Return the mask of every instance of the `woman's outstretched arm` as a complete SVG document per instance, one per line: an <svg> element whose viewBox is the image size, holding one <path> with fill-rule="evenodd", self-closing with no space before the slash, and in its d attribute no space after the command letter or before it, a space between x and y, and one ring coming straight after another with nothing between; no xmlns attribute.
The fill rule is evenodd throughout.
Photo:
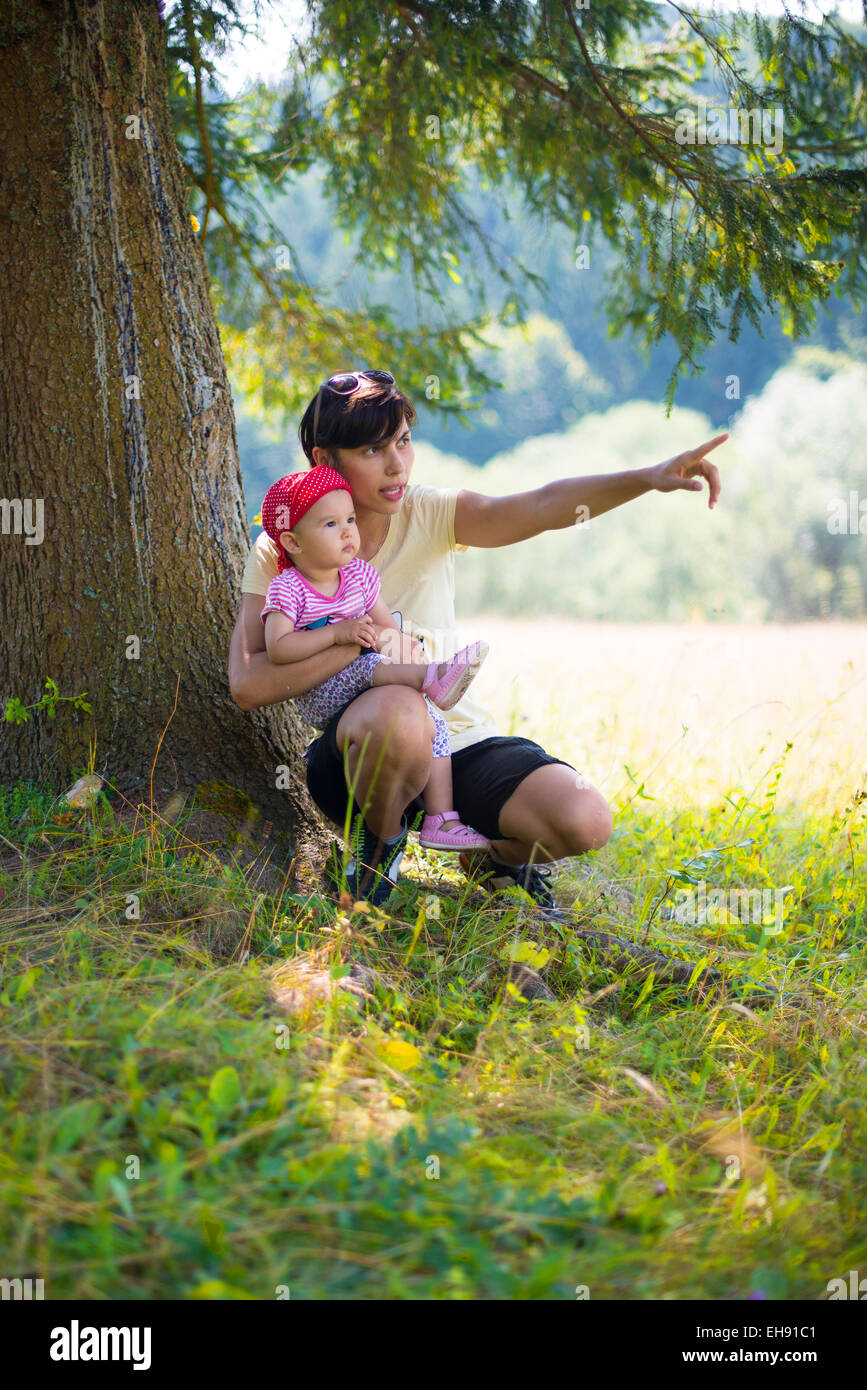
<svg viewBox="0 0 867 1390"><path fill-rule="evenodd" d="M497 498L463 490L458 495L454 521L455 537L457 544L478 547L496 547L527 539L548 530L561 529L592 518L650 491L668 492L678 490L703 491L701 478L707 480L710 508L714 507L720 493L719 470L704 455L724 442L729 434L724 433L703 444L657 465L612 474L562 479L527 492Z"/></svg>

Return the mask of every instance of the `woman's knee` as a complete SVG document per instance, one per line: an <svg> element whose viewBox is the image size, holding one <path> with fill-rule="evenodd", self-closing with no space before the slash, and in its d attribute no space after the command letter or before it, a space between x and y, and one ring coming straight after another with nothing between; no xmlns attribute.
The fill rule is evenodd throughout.
<svg viewBox="0 0 867 1390"><path fill-rule="evenodd" d="M580 790L566 803L555 809L552 816L553 828L559 839L563 857L582 854L603 848L610 839L613 828L613 818L611 810L603 795L591 786Z"/></svg>
<svg viewBox="0 0 867 1390"><path fill-rule="evenodd" d="M407 687L377 687L363 698L364 710L359 709L355 717L347 719L345 732L338 727L338 747L342 731L349 743L359 750L366 747L365 757L370 756L377 762L405 767L417 762L424 765L431 757L430 721L426 705L421 694Z"/></svg>
<svg viewBox="0 0 867 1390"><path fill-rule="evenodd" d="M378 693L380 697L376 721L376 734L386 756L402 757L413 752L417 748L424 749L429 738L429 717L426 705L420 693L410 688L394 686L382 688Z"/></svg>
<svg viewBox="0 0 867 1390"><path fill-rule="evenodd" d="M610 837L613 825L611 811L601 793L567 764L551 764L536 769L525 778L501 810L499 820L501 835L528 844L538 842L552 858L563 858L602 848Z"/></svg>

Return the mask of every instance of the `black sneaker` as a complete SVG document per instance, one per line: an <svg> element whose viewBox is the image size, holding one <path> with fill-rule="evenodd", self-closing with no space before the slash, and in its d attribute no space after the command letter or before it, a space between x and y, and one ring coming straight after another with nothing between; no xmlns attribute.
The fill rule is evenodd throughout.
<svg viewBox="0 0 867 1390"><path fill-rule="evenodd" d="M544 915L551 920L567 922L571 920L566 913L559 909L547 883L551 870L550 865L527 865L511 866L495 861L489 854L481 855L476 859L467 854L460 854L460 865L465 874L474 878L484 890L492 893L517 887L525 892Z"/></svg>
<svg viewBox="0 0 867 1390"><path fill-rule="evenodd" d="M328 867L328 874L338 891L345 888L355 900L366 900L373 906L384 906L396 886L400 866L409 833L406 816L403 815L401 833L393 842L385 844L380 861L374 870L369 869L369 864L375 853L379 837L367 827L361 816L357 816L351 830L347 850L348 857L344 863L344 853L334 844L332 854Z"/></svg>

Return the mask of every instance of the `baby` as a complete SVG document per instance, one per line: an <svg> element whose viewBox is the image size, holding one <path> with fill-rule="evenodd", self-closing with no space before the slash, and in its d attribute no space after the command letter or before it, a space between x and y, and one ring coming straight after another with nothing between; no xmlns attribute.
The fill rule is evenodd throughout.
<svg viewBox="0 0 867 1390"><path fill-rule="evenodd" d="M323 465L279 479L268 491L262 505L262 527L279 548L279 573L270 584L262 613L268 657L275 665L296 662L335 645L357 644L373 649L360 655L341 671L294 701L303 719L319 729L351 700L370 687L397 683L422 692L435 727L432 768L422 796L426 813L418 835L422 847L454 852L489 847L489 840L461 822L452 805L451 761L447 727L439 711L453 707L466 691L488 652L487 643L474 643L444 663L394 663L379 653L386 630L397 631L392 615L381 595L379 574L356 554L361 544L348 482L335 470Z"/></svg>

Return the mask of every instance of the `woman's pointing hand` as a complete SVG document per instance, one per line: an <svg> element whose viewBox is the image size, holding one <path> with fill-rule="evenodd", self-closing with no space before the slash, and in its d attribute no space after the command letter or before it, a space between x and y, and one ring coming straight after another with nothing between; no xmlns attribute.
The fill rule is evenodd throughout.
<svg viewBox="0 0 867 1390"><path fill-rule="evenodd" d="M709 492L709 508L713 509L719 497L721 488L719 471L715 464L703 456L729 439L728 433L723 433L695 448L684 452L658 465L649 471L653 489L663 492L679 490L702 491L702 478L707 480Z"/></svg>

